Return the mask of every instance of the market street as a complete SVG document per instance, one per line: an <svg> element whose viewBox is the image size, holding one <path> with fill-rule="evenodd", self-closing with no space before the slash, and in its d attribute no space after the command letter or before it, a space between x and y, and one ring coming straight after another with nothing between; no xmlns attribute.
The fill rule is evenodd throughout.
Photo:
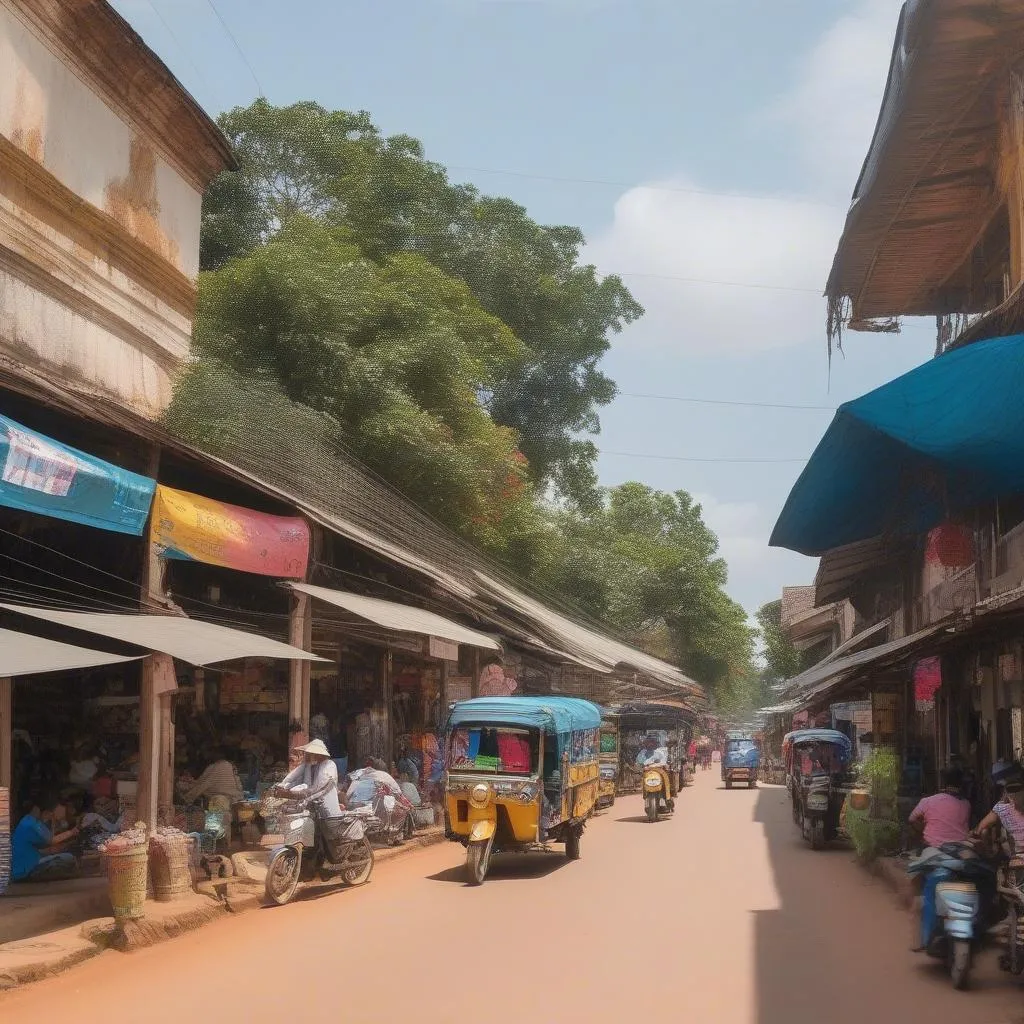
<svg viewBox="0 0 1024 1024"><path fill-rule="evenodd" d="M621 799L586 830L579 863L556 857L497 861L482 889L463 885L461 850L448 843L383 864L367 887L224 920L194 934L130 956L110 952L54 980L0 997L0 1020L14 1022L72 1018L79 1024L106 1024L113 1014L154 1024L178 1024L198 1013L205 1019L255 1023L325 1018L372 1024L411 1018L426 1024L484 1018L496 1022L683 1020L732 1024L922 1020L932 1024L1004 1024L1024 1017L1024 990L994 967L994 953L983 955L972 992L955 993L941 970L909 953L910 924L887 890L856 867L846 849L815 853L796 839L783 789L724 791L714 769L681 795L676 817L653 826L642 820L638 798Z"/></svg>

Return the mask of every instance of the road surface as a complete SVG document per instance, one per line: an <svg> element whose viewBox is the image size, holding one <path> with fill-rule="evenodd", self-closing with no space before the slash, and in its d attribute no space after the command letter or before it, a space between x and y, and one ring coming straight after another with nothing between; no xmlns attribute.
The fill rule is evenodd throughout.
<svg viewBox="0 0 1024 1024"><path fill-rule="evenodd" d="M621 799L587 828L580 862L568 863L562 856L497 859L483 888L463 885L461 848L447 843L382 864L368 886L218 921L204 930L129 956L108 952L61 977L0 996L0 1020L12 1024L71 1019L76 1024L230 1022L278 1024L283 1021L337 1020L360 1024L414 1020L419 1024L558 1022L685 1021L700 1024L859 1024L920 1020L929 1024L1007 1024L1024 1020L1024 988L995 969L991 951L979 966L975 991L955 993L935 965L909 953L911 925L886 889L855 867L845 849L814 853L795 836L783 789L725 791L709 771L681 795L674 819L648 824L638 798Z"/></svg>

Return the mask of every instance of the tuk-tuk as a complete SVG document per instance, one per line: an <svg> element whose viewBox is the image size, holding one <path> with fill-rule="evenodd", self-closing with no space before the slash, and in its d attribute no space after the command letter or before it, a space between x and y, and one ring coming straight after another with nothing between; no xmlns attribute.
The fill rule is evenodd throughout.
<svg viewBox="0 0 1024 1024"><path fill-rule="evenodd" d="M601 713L602 717L599 740L599 766L600 774L597 805L598 809L614 805L619 772L619 726L618 715L610 709L602 709Z"/></svg>
<svg viewBox="0 0 1024 1024"><path fill-rule="evenodd" d="M676 797L687 781L685 765L686 749L692 737L695 712L683 702L651 700L626 703L613 707L619 718L620 736L620 761L619 792L643 792L649 820L655 821L662 810L673 811ZM652 736L669 751L669 763L665 769L666 774L664 792L654 794L645 783L641 756L646 740Z"/></svg>
<svg viewBox="0 0 1024 1024"><path fill-rule="evenodd" d="M730 733L727 737L723 749L721 763L721 777L727 789L731 789L734 783L746 783L749 789L757 786L760 769L760 750L753 736L743 733Z"/></svg>
<svg viewBox="0 0 1024 1024"><path fill-rule="evenodd" d="M564 843L568 859L579 859L581 834L598 798L601 713L596 705L578 698L549 696L533 697L478 697L452 705L447 726L445 789L445 837L467 847L467 875L470 885L483 884L493 854L509 851L549 850L549 843Z"/></svg>
<svg viewBox="0 0 1024 1024"><path fill-rule="evenodd" d="M816 851L840 835L840 818L843 804L853 782L850 772L852 757L852 743L844 733L829 729L803 729L787 734L783 742L783 751L787 766L787 783L793 807L793 817L803 836Z"/></svg>

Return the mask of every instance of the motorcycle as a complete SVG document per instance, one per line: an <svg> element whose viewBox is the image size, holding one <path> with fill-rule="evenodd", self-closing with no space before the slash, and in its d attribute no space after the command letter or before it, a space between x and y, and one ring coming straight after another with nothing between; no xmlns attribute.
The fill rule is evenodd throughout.
<svg viewBox="0 0 1024 1024"><path fill-rule="evenodd" d="M347 886L359 886L369 881L374 865L374 851L366 836L367 814L346 813L333 817L324 816L317 803L311 807L305 802L288 802L278 809L276 819L269 822L268 832L280 841L271 849L265 886L267 901L279 906L287 904L293 897L300 883L339 879Z"/></svg>
<svg viewBox="0 0 1024 1024"><path fill-rule="evenodd" d="M674 798L675 790L672 784L671 768L663 765L643 767L642 788L644 796L646 814L649 822L656 822L664 807L664 813L673 814L675 807L675 802Z"/></svg>
<svg viewBox="0 0 1024 1024"><path fill-rule="evenodd" d="M1005 910L997 892L996 869L982 857L971 843L954 842L926 849L907 866L908 874L924 876L926 886L934 886L935 923L931 935L926 937L925 951L929 957L946 961L954 989L967 988L974 955L982 944L989 929L1001 919Z"/></svg>

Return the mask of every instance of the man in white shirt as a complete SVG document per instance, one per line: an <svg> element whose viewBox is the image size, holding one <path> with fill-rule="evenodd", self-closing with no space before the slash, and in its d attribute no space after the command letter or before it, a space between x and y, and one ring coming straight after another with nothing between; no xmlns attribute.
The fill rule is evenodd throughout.
<svg viewBox="0 0 1024 1024"><path fill-rule="evenodd" d="M338 793L338 769L323 741L317 739L295 749L303 754L303 762L288 774L276 788L279 795L307 801L318 801L326 817L336 817L342 814Z"/></svg>
<svg viewBox="0 0 1024 1024"><path fill-rule="evenodd" d="M637 767L658 766L667 766L669 762L667 746L663 745L656 735L651 734L647 737L637 757Z"/></svg>
<svg viewBox="0 0 1024 1024"><path fill-rule="evenodd" d="M217 750L212 753L211 762L195 783L184 795L185 802L189 804L194 803L199 797L204 796L209 800L219 797L223 798L232 805L242 802L244 795L237 771L232 763L226 759L222 751Z"/></svg>

